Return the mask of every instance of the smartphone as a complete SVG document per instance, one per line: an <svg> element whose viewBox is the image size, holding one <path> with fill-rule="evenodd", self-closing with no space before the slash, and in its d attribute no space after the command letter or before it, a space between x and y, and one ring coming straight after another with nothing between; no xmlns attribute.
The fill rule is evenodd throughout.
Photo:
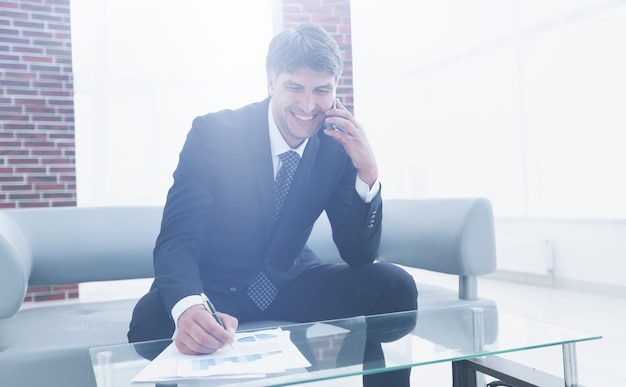
<svg viewBox="0 0 626 387"><path fill-rule="evenodd" d="M341 132L346 133L345 129L342 128L334 124L330 124L325 122L323 125L323 129L333 129ZM335 109L336 109L336 104L337 98L334 98L333 100L333 104L332 108Z"/></svg>

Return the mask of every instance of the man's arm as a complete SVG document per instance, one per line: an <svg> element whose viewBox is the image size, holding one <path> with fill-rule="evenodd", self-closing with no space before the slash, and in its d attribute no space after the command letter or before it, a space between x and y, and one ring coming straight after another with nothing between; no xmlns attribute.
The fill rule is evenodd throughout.
<svg viewBox="0 0 626 387"><path fill-rule="evenodd" d="M168 194L160 232L154 252L155 282L166 306L171 313L176 325L175 343L180 352L188 354L212 353L227 344L232 343L238 322L236 318L222 313L218 313L224 324L226 329L222 328L203 306L199 295L203 290L198 260L210 217L211 179L209 164L207 159L208 151L203 144L207 144L200 131L201 123L197 118L180 155L180 160L174 175L174 183Z"/></svg>
<svg viewBox="0 0 626 387"><path fill-rule="evenodd" d="M382 204L377 164L363 127L338 100L337 107L327 111L327 122L341 127L344 131L337 131L333 129L325 129L325 133L336 140L342 145L356 170L356 176L350 173L346 173L333 202L326 210L333 227L333 237L343 259L349 264L355 266L373 262L376 258L381 236Z"/></svg>
<svg viewBox="0 0 626 387"><path fill-rule="evenodd" d="M363 127L345 107L344 107L338 98L336 108L329 109L326 113L326 122L340 127L344 130L324 129L325 133L339 142L344 148L358 172L358 176L370 189L374 189L374 183L378 181L378 170L377 163Z"/></svg>
<svg viewBox="0 0 626 387"><path fill-rule="evenodd" d="M208 162L204 142L196 120L181 151L178 165L174 173L174 182L168 193L167 201L164 210L161 228L154 251L155 284L159 289L166 308L170 311L177 302L187 296L200 294L203 290L202 281L200 277L198 258L211 214L210 206L211 188L209 184L211 177L210 169L206 167Z"/></svg>

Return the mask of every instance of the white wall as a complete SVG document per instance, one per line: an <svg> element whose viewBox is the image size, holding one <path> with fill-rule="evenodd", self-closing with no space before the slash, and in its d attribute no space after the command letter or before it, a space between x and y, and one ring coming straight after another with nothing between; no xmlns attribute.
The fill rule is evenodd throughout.
<svg viewBox="0 0 626 387"><path fill-rule="evenodd" d="M626 229L622 220L626 218L626 181L623 177L626 157L621 139L626 123L626 0L430 0L422 1L390 0L384 3L352 1L352 13L355 109L374 144L387 197L486 196L493 202L498 236L531 236L552 240L555 248L555 276L570 280L623 285L626 274Z"/></svg>
<svg viewBox="0 0 626 387"><path fill-rule="evenodd" d="M601 220L543 219L528 219L498 218L496 222L496 233L499 241L506 237L525 238L532 240L550 239L554 263L554 276L548 275L545 279L525 274L527 270L522 270L517 273L498 273L496 277L546 285L550 285L626 297L626 288L625 284L626 272L626 220Z"/></svg>
<svg viewBox="0 0 626 387"><path fill-rule="evenodd" d="M264 64L267 45L273 34L272 1L237 1L171 0L162 1L140 0L71 1L76 133L78 206L153 204L164 203L181 147L194 117L223 108L234 108L263 98L267 95Z"/></svg>
<svg viewBox="0 0 626 387"><path fill-rule="evenodd" d="M555 250L555 273L560 279L622 286L626 273L626 211L624 171L626 156L619 136L626 126L626 49L626 0L389 0L385 2L351 1L356 115L364 124L377 154L386 197L486 196L493 201L498 236L528 236L553 240ZM217 109L235 107L266 96L264 57L277 17L271 15L280 9L280 0L211 2L202 0L96 0L71 2L74 59L78 205L163 204L182 143L194 117Z"/></svg>

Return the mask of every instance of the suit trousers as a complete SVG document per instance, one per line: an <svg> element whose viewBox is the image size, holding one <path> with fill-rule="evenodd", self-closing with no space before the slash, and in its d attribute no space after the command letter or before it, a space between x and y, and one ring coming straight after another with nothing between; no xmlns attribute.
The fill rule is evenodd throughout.
<svg viewBox="0 0 626 387"><path fill-rule="evenodd" d="M345 264L324 264L309 269L281 291L270 306L263 312L248 297L244 288L225 294L208 294L219 311L235 316L241 323L265 320L304 322L327 320L412 310L416 310L418 293L413 278L401 268L389 263L375 263L356 267L351 267ZM135 308L128 335L130 343L171 337L175 328L174 323L162 302L158 288L154 288L140 300ZM385 363L380 343L397 339L411 331L415 324L415 320L404 322L404 329L388 329L384 327L377 328L375 323L368 323L364 355L364 368L375 367ZM364 386L409 386L410 369L382 373L364 375L363 380Z"/></svg>

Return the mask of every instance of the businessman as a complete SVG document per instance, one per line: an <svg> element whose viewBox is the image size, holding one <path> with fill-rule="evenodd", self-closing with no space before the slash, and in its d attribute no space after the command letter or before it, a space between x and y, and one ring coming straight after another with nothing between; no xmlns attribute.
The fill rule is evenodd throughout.
<svg viewBox="0 0 626 387"><path fill-rule="evenodd" d="M417 291L412 277L395 265L374 262L380 242L383 212L377 164L363 127L336 97L337 84L343 69L343 59L338 45L319 25L304 24L294 29L281 32L270 43L266 60L268 99L233 110L224 110L195 118L184 144L168 195L154 252L155 279L150 290L135 306L128 336L131 342L173 337L177 348L187 354L210 353L233 342L238 323L260 320L279 320L305 322L417 309ZM324 264L306 244L314 223L322 213L326 212L332 227L333 239L345 264ZM364 376L364 385L409 385L409 369L384 374ZM206 294L217 310L221 325L204 309L202 294Z"/></svg>

